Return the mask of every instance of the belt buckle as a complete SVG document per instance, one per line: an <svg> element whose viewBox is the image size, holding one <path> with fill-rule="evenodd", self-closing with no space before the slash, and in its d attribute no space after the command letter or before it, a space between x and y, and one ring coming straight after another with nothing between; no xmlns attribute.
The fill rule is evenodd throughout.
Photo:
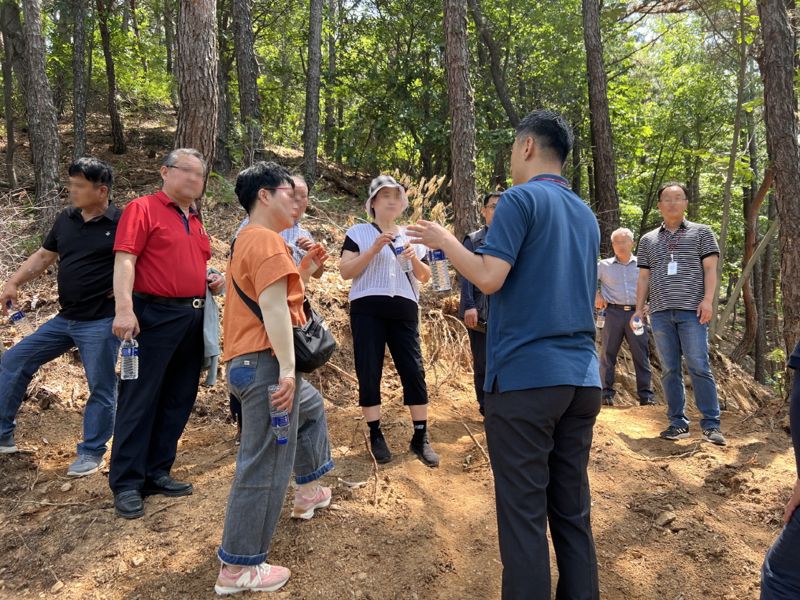
<svg viewBox="0 0 800 600"><path fill-rule="evenodd" d="M623 308L623 310L627 312L628 311L630 311L634 308L630 305L624 305Z"/></svg>
<svg viewBox="0 0 800 600"><path fill-rule="evenodd" d="M196 309L204 308L205 303L205 299L200 299L196 298L192 300L192 307Z"/></svg>

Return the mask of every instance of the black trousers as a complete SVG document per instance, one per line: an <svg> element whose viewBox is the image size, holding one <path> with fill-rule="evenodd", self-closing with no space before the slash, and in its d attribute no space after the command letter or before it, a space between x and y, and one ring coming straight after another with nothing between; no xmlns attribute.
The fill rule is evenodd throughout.
<svg viewBox="0 0 800 600"><path fill-rule="evenodd" d="M141 330L137 340L139 344L139 379L120 382L109 477L109 485L114 493L142 488L145 480L169 474L176 456L177 444L191 413L196 398L203 355L203 310L189 307L160 305L134 298L134 308Z"/></svg>
<svg viewBox="0 0 800 600"><path fill-rule="evenodd" d="M487 337L485 332L477 331L473 329L467 328L473 360L474 384L477 399L480 409L484 411L484 387L486 367L486 343Z"/></svg>
<svg viewBox="0 0 800 600"><path fill-rule="evenodd" d="M387 344L401 380L405 405L422 405L428 403L424 367L421 354L417 320L407 320L389 319L360 314L351 314L350 318L354 350L354 359L359 386L359 405L365 407L381 404L380 389L385 350Z"/></svg>
<svg viewBox="0 0 800 600"><path fill-rule="evenodd" d="M548 520L559 572L556 596L559 600L597 600L599 596L596 555L590 520L590 493L587 468L595 420L601 405L601 389L570 386L559 386L501 393L487 393L485 400L485 427L489 452L494 475L500 552L503 565L502 600L549 600L551 596L549 547L546 535Z"/></svg>
<svg viewBox="0 0 800 600"><path fill-rule="evenodd" d="M615 379L615 368L618 354L623 338L627 340L633 359L637 384L637 393L640 401L650 400L653 396L651 381L651 369L649 360L648 335L647 327L641 336L635 335L629 323L634 311L608 306L605 324L601 334L600 372L603 385L602 397L614 398L615 392L613 387Z"/></svg>

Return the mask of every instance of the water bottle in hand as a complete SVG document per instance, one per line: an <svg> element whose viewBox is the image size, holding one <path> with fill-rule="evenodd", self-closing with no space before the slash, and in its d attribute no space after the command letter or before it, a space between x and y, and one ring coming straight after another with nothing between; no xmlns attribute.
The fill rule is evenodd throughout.
<svg viewBox="0 0 800 600"><path fill-rule="evenodd" d="M597 311L595 324L598 329L602 329L604 327L606 318L606 309L601 309Z"/></svg>
<svg viewBox="0 0 800 600"><path fill-rule="evenodd" d="M138 379L139 365L139 358L138 343L134 338L123 341L120 347L120 380L134 380Z"/></svg>
<svg viewBox="0 0 800 600"><path fill-rule="evenodd" d="M287 410L280 410L275 407L272 402L272 396L280 390L280 385L275 384L269 386L268 390L271 421L271 425L275 434L277 445L286 445L288 442L289 428L289 414Z"/></svg>
<svg viewBox="0 0 800 600"><path fill-rule="evenodd" d="M17 332L23 336L30 335L33 331L33 327L30 321L21 309L14 311L12 302L9 300L6 304L7 308L11 311L10 319Z"/></svg>
<svg viewBox="0 0 800 600"><path fill-rule="evenodd" d="M451 285L446 256L443 250L434 250L428 250L428 260L432 273L432 282L434 291L439 292L446 292L451 290Z"/></svg>
<svg viewBox="0 0 800 600"><path fill-rule="evenodd" d="M644 331L644 324L641 318L636 315L632 320L632 327L634 334L638 336L643 335Z"/></svg>
<svg viewBox="0 0 800 600"><path fill-rule="evenodd" d="M410 260L403 256L403 252L404 252L406 248L402 243L394 247L394 249L402 271L405 273L411 272L413 270L413 266Z"/></svg>

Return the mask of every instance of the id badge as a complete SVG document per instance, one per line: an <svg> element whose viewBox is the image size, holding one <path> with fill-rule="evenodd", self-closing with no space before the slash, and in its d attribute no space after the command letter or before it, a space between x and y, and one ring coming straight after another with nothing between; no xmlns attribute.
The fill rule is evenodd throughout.
<svg viewBox="0 0 800 600"><path fill-rule="evenodd" d="M671 276L676 275L678 271L678 267L677 262L674 261L670 261L667 266L667 274Z"/></svg>

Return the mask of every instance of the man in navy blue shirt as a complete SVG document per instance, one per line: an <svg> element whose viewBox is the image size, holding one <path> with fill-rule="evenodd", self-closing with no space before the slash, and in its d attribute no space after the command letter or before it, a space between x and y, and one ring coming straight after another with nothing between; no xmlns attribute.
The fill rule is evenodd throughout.
<svg viewBox="0 0 800 600"><path fill-rule="evenodd" d="M551 598L547 526L549 521L559 572L556 597L578 600L599 598L596 558L590 522L590 498L587 468L594 424L602 401L593 317L600 229L592 212L570 189L567 181L559 175L573 142L572 130L562 117L549 111L534 111L519 123L511 157L512 187L502 195L484 246L473 255L440 225L424 221L408 228L413 241L442 249L460 273L492 297L487 346L488 359L485 386L485 425L495 484L500 549L503 566L503 600Z"/></svg>

